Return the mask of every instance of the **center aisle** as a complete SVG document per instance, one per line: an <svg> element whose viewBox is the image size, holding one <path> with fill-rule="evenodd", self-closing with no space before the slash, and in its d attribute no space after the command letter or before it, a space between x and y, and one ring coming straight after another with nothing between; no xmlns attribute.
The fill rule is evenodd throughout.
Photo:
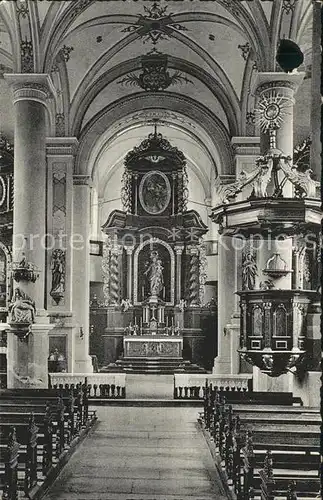
<svg viewBox="0 0 323 500"><path fill-rule="evenodd" d="M97 408L99 423L91 434L83 443L69 462L44 498L46 500L201 500L222 500L227 499L203 435L196 428L197 408L182 408L101 406Z"/></svg>

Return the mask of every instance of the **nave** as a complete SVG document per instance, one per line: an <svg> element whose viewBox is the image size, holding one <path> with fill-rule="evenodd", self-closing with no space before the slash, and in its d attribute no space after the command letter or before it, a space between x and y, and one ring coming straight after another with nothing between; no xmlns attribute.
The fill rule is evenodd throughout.
<svg viewBox="0 0 323 500"><path fill-rule="evenodd" d="M148 374L146 383L137 381L137 387L141 385L146 396L150 387L150 398L138 397L125 399L119 396L120 390L114 384L94 395L93 388L88 382L71 387L60 385L47 390L30 390L22 395L20 391L6 390L0 392L0 430L1 446L0 487L2 500L42 499L139 500L225 499L232 500L308 500L320 497L319 462L320 419L319 407L303 407L303 401L291 393L273 392L262 393L244 389L214 386L208 383L192 392L179 389L180 399L153 399L154 389ZM169 386L166 379L161 387Z"/></svg>
<svg viewBox="0 0 323 500"><path fill-rule="evenodd" d="M97 407L99 422L90 435L77 451L43 500L192 500L223 500L227 498L211 456L202 434L196 427L197 408L135 407Z"/></svg>

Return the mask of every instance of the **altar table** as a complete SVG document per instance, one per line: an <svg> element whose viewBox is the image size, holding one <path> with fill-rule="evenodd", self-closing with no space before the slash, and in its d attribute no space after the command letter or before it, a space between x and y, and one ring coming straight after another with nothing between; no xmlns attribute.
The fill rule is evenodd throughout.
<svg viewBox="0 0 323 500"><path fill-rule="evenodd" d="M182 358L183 342L183 337L179 335L175 336L147 335L141 336L125 336L123 340L124 348L124 357L143 358Z"/></svg>

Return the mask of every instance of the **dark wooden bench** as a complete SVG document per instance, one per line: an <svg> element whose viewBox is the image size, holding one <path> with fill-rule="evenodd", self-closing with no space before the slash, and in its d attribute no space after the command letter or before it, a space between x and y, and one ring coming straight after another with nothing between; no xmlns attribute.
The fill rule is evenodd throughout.
<svg viewBox="0 0 323 500"><path fill-rule="evenodd" d="M259 409L258 405L245 408L243 403L236 406L228 405L222 393L214 390L210 391L206 388L206 404L200 418L204 428L208 431L215 453L223 467L227 479L239 500L247 500L261 495L261 473L266 459L268 463L268 449L274 460L273 472L275 476L275 493L286 496L288 490L294 488L294 494L307 495L312 498L319 493L319 481L318 477L320 437L319 416L318 411L308 412L303 408L297 408L294 413L288 411L284 413L282 405L276 415L271 407L270 412L264 414L266 405ZM295 407L287 406L289 410ZM268 500L263 495L262 500Z"/></svg>
<svg viewBox="0 0 323 500"><path fill-rule="evenodd" d="M48 390L22 391L1 391L0 404L2 406L0 416L0 486L3 491L3 498L10 500L16 500L16 489L23 490L27 497L31 489L37 486L37 481L43 481L55 465L60 461L63 454L71 445L71 441L77 440L82 430L93 424L96 419L96 412L88 410L88 401L86 390L80 386L59 398L57 391ZM33 474L30 478L31 471L30 458L30 426L32 421L35 430L33 441L33 457L32 468ZM29 414L30 409L34 410ZM5 403L5 407L1 403Z"/></svg>

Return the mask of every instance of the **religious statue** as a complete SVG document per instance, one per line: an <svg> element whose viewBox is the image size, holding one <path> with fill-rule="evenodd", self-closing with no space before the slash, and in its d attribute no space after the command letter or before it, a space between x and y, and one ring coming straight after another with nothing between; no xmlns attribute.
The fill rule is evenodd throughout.
<svg viewBox="0 0 323 500"><path fill-rule="evenodd" d="M52 274L52 285L50 293L52 295L59 294L63 294L64 290L64 271L65 255L63 250L59 249L54 249L52 256L51 268Z"/></svg>
<svg viewBox="0 0 323 500"><path fill-rule="evenodd" d="M187 301L182 298L183 299L180 299L178 306L181 312L183 313L185 310L186 305L187 307Z"/></svg>
<svg viewBox="0 0 323 500"><path fill-rule="evenodd" d="M158 258L158 251L151 251L150 256L151 262L147 264L147 268L144 274L148 277L150 285L150 294L153 296L158 296L163 289L164 284L163 273L163 267L161 259Z"/></svg>
<svg viewBox="0 0 323 500"><path fill-rule="evenodd" d="M245 256L242 263L242 275L243 287L244 289L253 290L255 287L255 279L257 275L257 265L255 259L255 258L252 253L248 252Z"/></svg>
<svg viewBox="0 0 323 500"><path fill-rule="evenodd" d="M264 198L268 197L267 188L271 178L273 166L273 161L270 157L267 161L266 157L261 157L257 162L258 167L260 167L259 174L255 179L253 183L253 195L257 198Z"/></svg>
<svg viewBox="0 0 323 500"><path fill-rule="evenodd" d="M13 323L28 323L30 324L34 322L36 310L34 300L24 292L17 287L15 290L11 304L9 307L10 315L10 321Z"/></svg>
<svg viewBox="0 0 323 500"><path fill-rule="evenodd" d="M122 311L125 312L129 310L132 306L131 302L129 298L125 299L122 299L121 304Z"/></svg>

